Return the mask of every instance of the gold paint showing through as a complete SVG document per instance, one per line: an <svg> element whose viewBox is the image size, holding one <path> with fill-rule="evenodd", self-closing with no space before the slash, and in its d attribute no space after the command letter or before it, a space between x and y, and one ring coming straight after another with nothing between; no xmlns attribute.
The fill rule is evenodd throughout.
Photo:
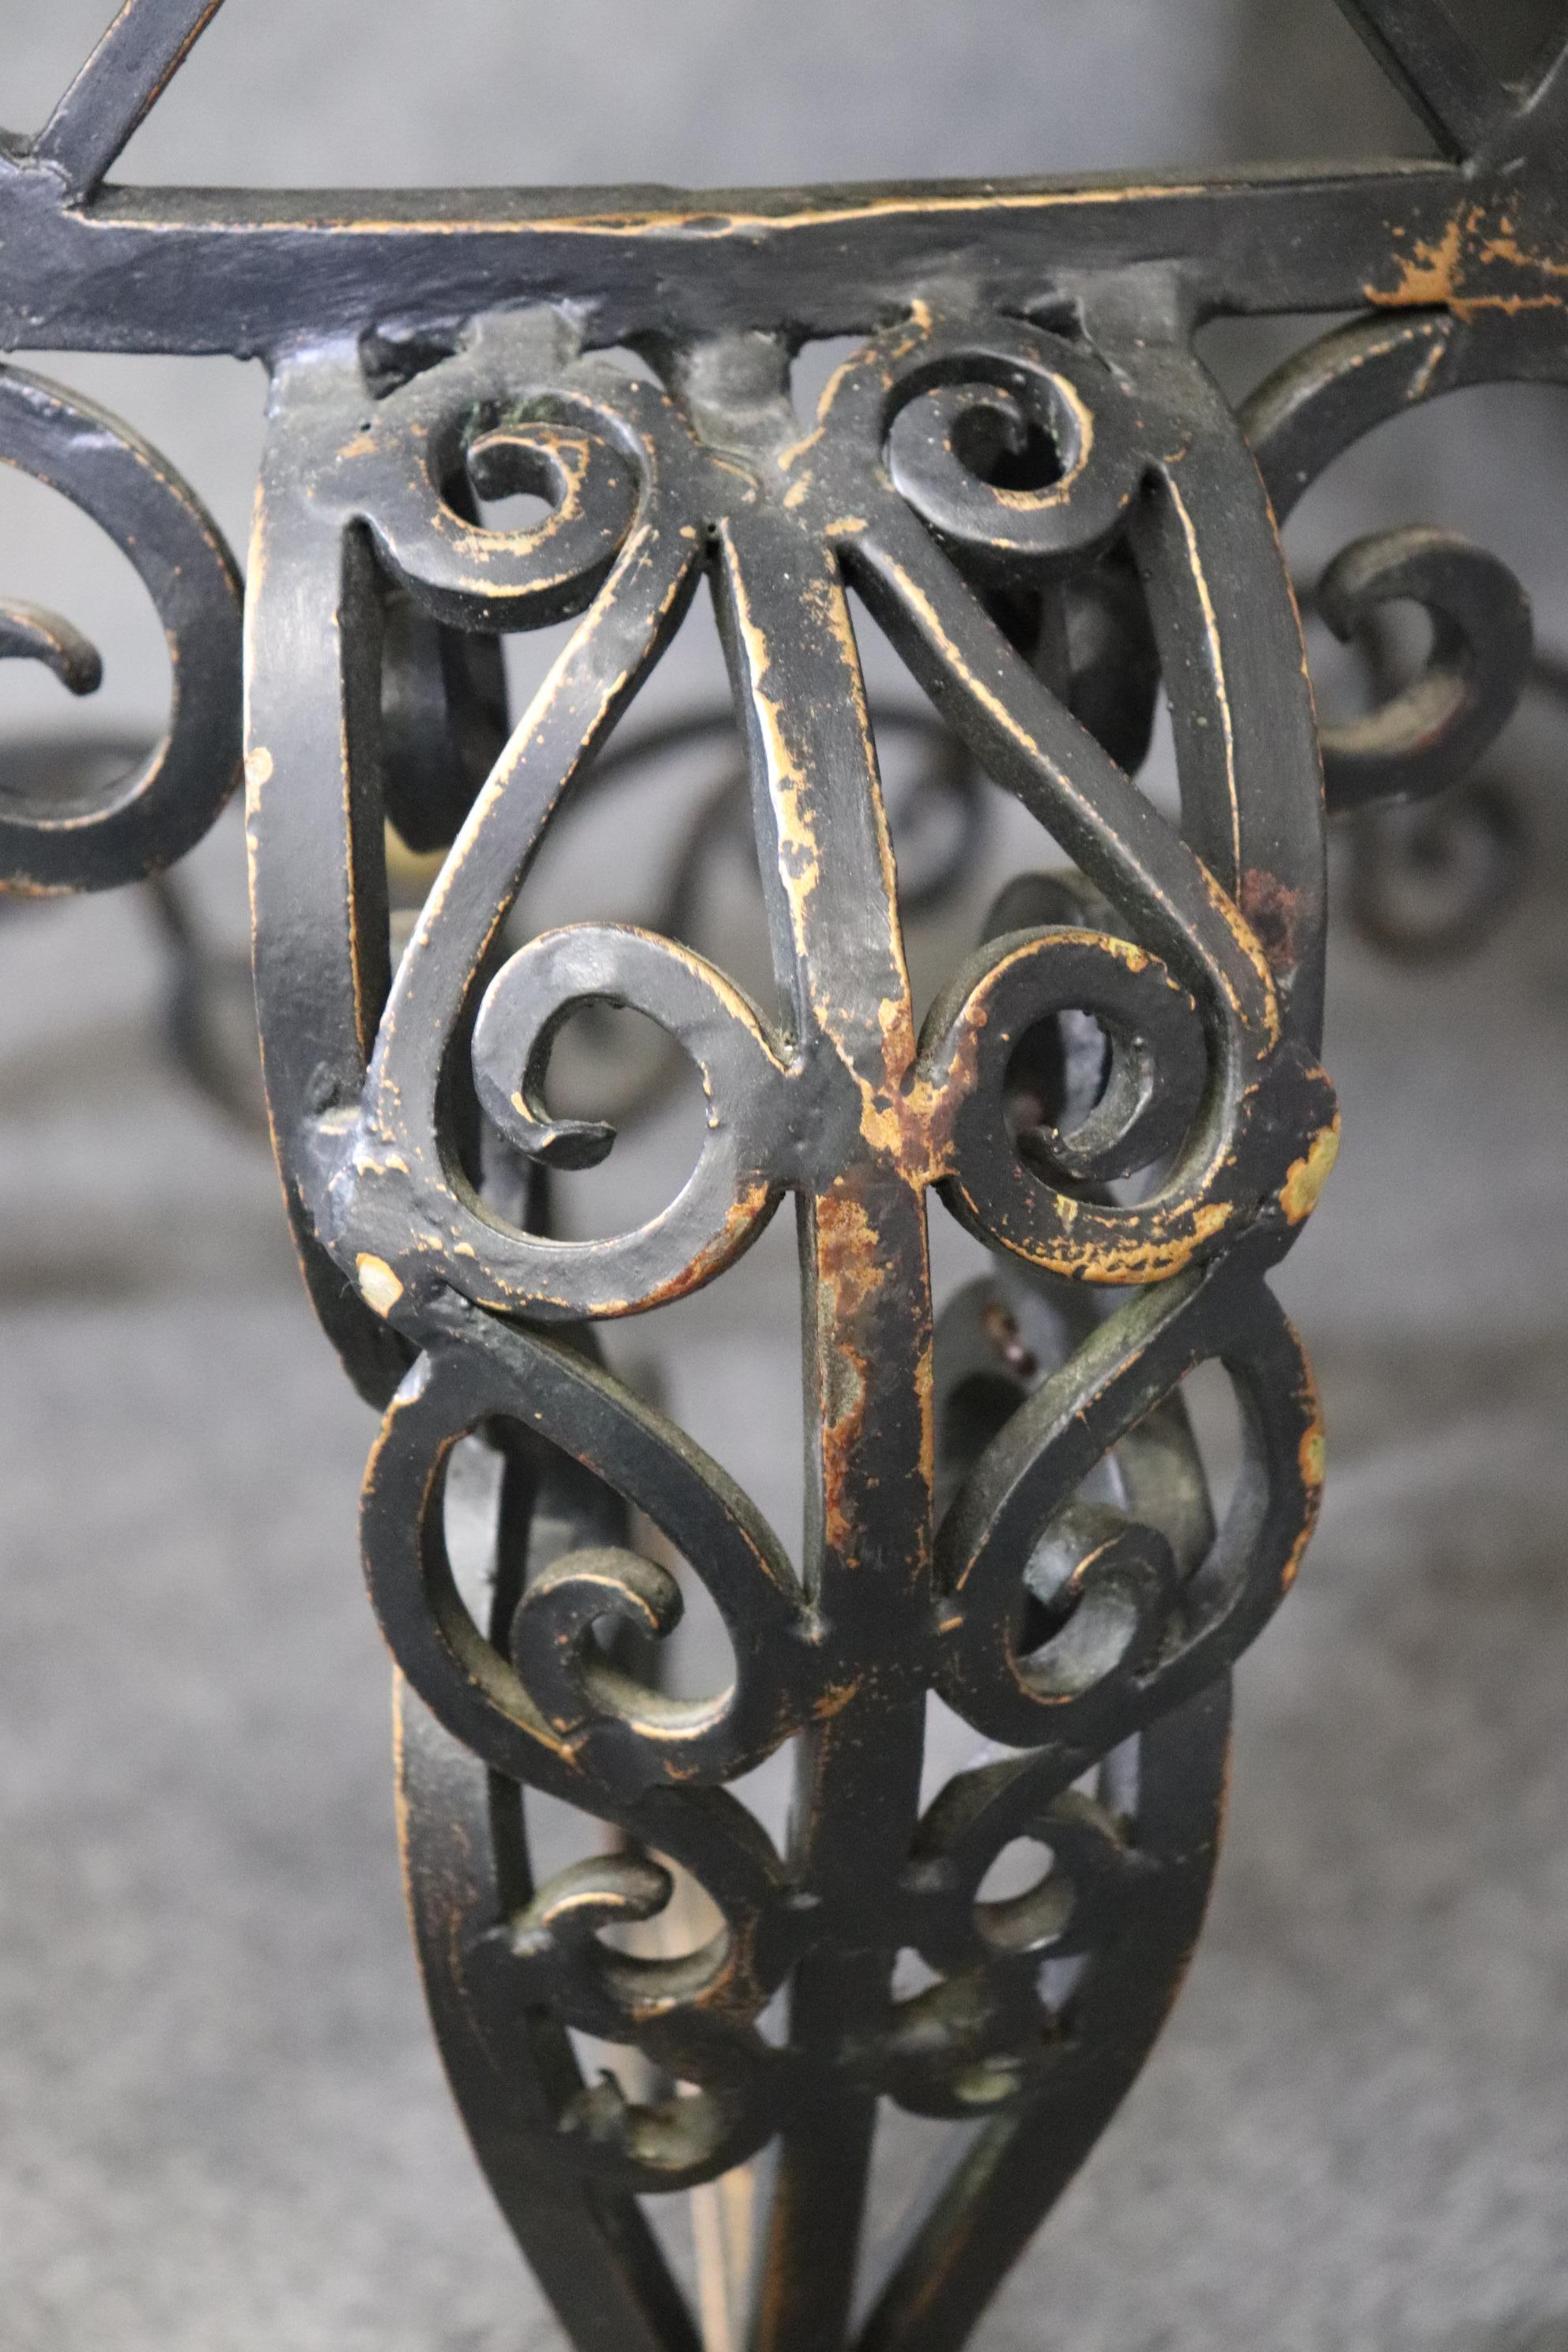
<svg viewBox="0 0 1568 2352"><path fill-rule="evenodd" d="M1398 274L1393 286L1364 285L1363 290L1369 301L1385 308L1441 306L1465 321L1488 310L1511 316L1531 310L1562 308L1568 299L1560 283L1568 278L1568 262L1521 244L1515 223L1506 213L1497 219L1494 232L1487 234L1487 207L1476 204L1453 216L1437 240L1415 240L1409 253L1392 256ZM1516 273L1518 282L1484 282L1489 275L1494 281L1500 269Z"/></svg>
<svg viewBox="0 0 1568 2352"><path fill-rule="evenodd" d="M404 1286L390 1265L381 1256L363 1252L357 1255L356 1268L359 1289L365 1302L377 1315L384 1318L392 1312L403 1294Z"/></svg>
<svg viewBox="0 0 1568 2352"><path fill-rule="evenodd" d="M781 845L790 853L792 868L788 885L797 939L803 946L802 909L821 876L816 835L802 808L808 791L807 781L790 748L783 724L781 702L764 692L761 682L772 667L772 654L765 634L753 618L739 566L732 573L732 590L738 624L752 671L752 699L763 730L767 765L774 795Z"/></svg>
<svg viewBox="0 0 1568 2352"><path fill-rule="evenodd" d="M1306 1390L1300 1401L1306 1405L1310 1417L1298 1446L1298 1467L1302 1485L1304 1506L1302 1521L1281 1573L1281 1591L1289 1591L1295 1580L1313 1534L1320 1512L1325 1469L1325 1438L1319 1399L1309 1370Z"/></svg>
<svg viewBox="0 0 1568 2352"><path fill-rule="evenodd" d="M1339 1153L1342 1125L1337 1116L1332 1124L1319 1132L1306 1156L1292 1162L1280 1193L1280 1204L1289 1223L1301 1224L1312 1212Z"/></svg>
<svg viewBox="0 0 1568 2352"><path fill-rule="evenodd" d="M1302 1436L1299 1450L1299 1466L1303 1484L1310 1489L1316 1490L1323 1485L1325 1471L1325 1436L1321 1426L1315 1425Z"/></svg>

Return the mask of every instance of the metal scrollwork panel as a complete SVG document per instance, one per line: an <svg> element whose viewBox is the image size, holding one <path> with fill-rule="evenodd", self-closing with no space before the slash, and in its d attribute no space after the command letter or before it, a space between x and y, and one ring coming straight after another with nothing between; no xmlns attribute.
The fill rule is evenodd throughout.
<svg viewBox="0 0 1568 2352"><path fill-rule="evenodd" d="M1184 1968L1212 1864L1223 1776L1226 1670L1287 1590L1312 1523L1321 1462L1310 1374L1262 1278L1309 1213L1336 1147L1333 1097L1315 1058L1323 954L1321 786L1296 618L1262 488L1240 431L1182 341L917 308L841 367L807 427L789 405L785 344L754 333L684 350L655 383L586 352L553 311L479 320L448 355L377 388L353 350L279 371L251 569L249 808L264 1047L275 1129L317 1293L353 1370L388 1407L367 1480L363 1528L370 1591L401 1671L409 1875L437 2021L476 2143L517 2231L584 2343L635 2304L647 2341L681 2341L660 2256L630 2200L707 2181L777 2144L752 2331L761 2347L842 2338L878 2100L986 2127L870 2323L875 2341L955 2341L1131 2080ZM543 837L705 584L714 600L745 740L776 988L758 1004L689 947L630 925L570 924L505 951L503 929ZM591 1324L654 1308L723 1274L789 1192L796 1198L806 1304L809 1495L804 1572L722 1471L597 1360ZM850 594L856 593L975 760L1029 809L1079 878L1013 887L987 939L917 1026ZM576 624L466 813L395 973L385 953L379 635L395 596L447 632ZM549 1047L573 1010L630 1004L663 1027L699 1071L707 1111L697 1166L662 1213L608 1240L559 1239L486 1179L485 1132L523 1161L581 1168L613 1148L614 1129L549 1108ZM1111 559L1135 577L1177 724L1183 817L1163 816L1030 657L1071 590ZM931 1192L997 1255L1002 1311L1039 1326L998 1432L962 1459L964 1312L933 1333L925 1225ZM630 1543L635 1511L707 1585L734 1654L728 1685L677 1702L647 1664L680 1612L670 1570ZM505 1463L489 1607L475 1614L447 1557L442 1493L455 1447L479 1433ZM1106 1066L1086 1117L1019 1110L1019 1064L1074 1014L1096 1023ZM1245 1434L1243 1475L1217 1527L1178 1391L1207 1361L1229 1375ZM617 1850L534 1885L517 1789L561 1797L612 1829ZM678 1960L626 1955L609 1931L662 1910L675 1864L692 1875L721 1925ZM999 1757L919 1800L929 1694L936 1693ZM794 1830L781 1850L727 1787L792 1739L800 1762ZM640 2101L578 2072L571 2032L639 2050L669 2093ZM1020 1837L1049 1849L1045 1883L1001 1904L981 1894L991 1864ZM479 502L526 489L545 504L539 521L492 530ZM978 2198L974 2168L1041 2142L1052 2156L1005 2158L1006 2194ZM563 2284L563 2249L587 2232L599 2259ZM900 1950L931 1974L915 1996L893 1990Z"/></svg>

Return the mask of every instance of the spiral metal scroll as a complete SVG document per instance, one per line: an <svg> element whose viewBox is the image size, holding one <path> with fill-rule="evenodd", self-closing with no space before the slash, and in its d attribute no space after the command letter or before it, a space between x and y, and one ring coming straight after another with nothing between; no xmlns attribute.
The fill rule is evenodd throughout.
<svg viewBox="0 0 1568 2352"><path fill-rule="evenodd" d="M984 2126L868 2326L868 2342L904 2342L912 2306L953 2341L1120 2099L1175 1990L1211 1869L1225 1751L1226 1669L1289 1588L1313 1520L1321 1451L1310 1372L1262 1278L1308 1215L1335 1149L1334 1102L1315 1058L1321 982L1322 796L1295 614L1256 470L1234 424L1182 345L917 311L842 367L808 429L789 410L783 345L748 335L683 353L660 384L581 352L555 313L481 320L448 356L373 388L350 356L279 373L253 562L250 809L266 1076L308 1273L351 1369L387 1412L364 1491L370 1591L400 1668L410 1887L443 2048L478 2147L523 2244L583 2340L686 2341L637 2195L709 2182L777 2143L753 2342L773 2350L843 2340L877 2103ZM748 768L775 986L755 1003L687 943L634 925L573 924L511 944L510 914L547 828L582 786L707 574L729 657ZM805 1274L811 1501L802 1570L716 1464L605 1370L590 1325L653 1309L723 1273L790 1192L796 1198ZM982 946L917 1026L903 956L899 891L847 594L867 603L971 760L1030 808L1079 876L1014 886ZM636 1006L696 1066L707 1108L697 1165L669 1205L634 1231L591 1242L550 1234L494 1161L586 1167L615 1148L614 1123L556 1115L548 1071L562 1023L592 1003ZM453 838L395 972L386 956L374 646L389 620L474 645L546 621L576 625L490 770L385 768L402 827ZM674 1554L708 1587L733 1660L719 1687L679 1701L660 1688L659 1649L680 1611ZM499 1458L490 1582L465 1591L444 1532L449 1465L474 1442ZM1216 1526L1179 1392L1212 1361L1236 1391L1246 1458ZM1007 1269L933 1327L924 1232L931 1190ZM520 1793L561 1797L605 1826L611 1850L535 1884ZM1175 708L1184 803L1176 827L1134 785L1158 664ZM932 1692L994 1750L921 1806L923 1723ZM795 1829L781 1849L729 1787L788 1740L797 1754ZM679 1958L625 1947L668 1906L676 1869L704 1890L712 1932ZM1043 1883L1003 1902L984 1892L991 1864L1021 1837L1050 1850ZM994 1321L1032 1335L985 1370L1002 1408L973 1435L974 1354ZM573 2033L639 2053L647 2088L579 2071ZM1062 1041L1093 1034L1104 1062L1075 1108ZM525 489L542 519L491 530L486 503ZM973 2171L1025 2148L1005 2193L975 2200ZM447 696L473 702L473 664L442 656ZM895 1992L897 1953L918 1954L926 1984Z"/></svg>
<svg viewBox="0 0 1568 2352"><path fill-rule="evenodd" d="M163 625L173 675L171 718L162 741L107 782L90 772L74 792L30 792L25 773L0 795L0 887L27 894L108 887L142 878L181 857L206 831L239 782L241 604L238 572L222 538L195 494L150 446L107 412L18 369L0 367L0 459L60 492L89 515L132 562ZM0 657L40 660L76 695L90 694L101 681L99 653L69 621L37 606L12 604L0 610Z"/></svg>
<svg viewBox="0 0 1568 2352"><path fill-rule="evenodd" d="M1357 541L1331 562L1314 592L1316 609L1342 640L1366 631L1384 606L1405 601L1424 609L1432 625L1432 645L1422 674L1401 687L1384 677L1375 633L1370 636L1372 673L1381 698L1367 718L1323 731L1324 772L1329 810L1352 819L1352 914L1362 934L1384 953L1413 962L1462 950L1485 940L1524 887L1527 865L1521 809L1501 778L1483 764L1531 685L1558 697L1557 665L1534 652L1530 603L1516 578L1492 555L1449 532L1407 526ZM1504 314L1429 310L1401 319L1357 319L1302 350L1258 388L1240 414L1281 523L1336 458L1374 427L1458 389L1506 381L1563 382L1563 353L1551 333L1519 331Z"/></svg>

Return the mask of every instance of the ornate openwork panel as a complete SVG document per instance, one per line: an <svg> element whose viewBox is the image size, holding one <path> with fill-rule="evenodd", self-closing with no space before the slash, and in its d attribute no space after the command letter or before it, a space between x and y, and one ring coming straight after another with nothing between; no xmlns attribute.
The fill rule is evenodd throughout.
<svg viewBox="0 0 1568 2352"><path fill-rule="evenodd" d="M1336 629L1414 599L1434 622L1423 673L1321 744L1278 525L1314 477L1370 425L1461 383L1563 370L1562 61L1518 89L1489 76L1434 0L1347 0L1348 11L1432 125L1438 161L1185 184L823 190L642 208L610 193L383 199L362 219L333 199L130 191L103 173L211 14L214 0L130 0L44 131L2 159L0 307L7 343L262 353L273 391L246 595L247 816L258 1003L272 1129L308 1283L353 1378L385 1412L363 1492L364 1568L396 1670L410 1905L442 2051L479 2155L523 2248L581 2347L676 2352L697 2328L638 2200L747 2174L756 2192L750 2340L762 2352L847 2343L873 2129L881 2102L961 2126L960 2154L858 2329L871 2348L955 2347L1136 2075L1187 1964L1214 1864L1226 1758L1228 1669L1286 1595L1313 1527L1323 1454L1310 1369L1266 1279L1312 1210L1338 1139L1321 1045L1326 807L1447 786L1496 736L1530 663L1529 608L1494 559L1435 530L1402 530L1348 549L1316 592ZM75 499L132 554L166 625L178 681L165 744L110 792L5 807L0 842L13 887L100 887L161 867L200 835L234 782L240 727L238 574L195 498L126 427L13 368L0 373L0 455ZM765 911L772 985L750 997L681 933L604 921L523 932L518 893L699 597L724 644ZM608 1366L595 1330L721 1280L776 1213L796 1221L804 1309L807 1505L800 1559L716 1462ZM922 1018L905 963L900 870L859 650L874 622L964 758L1037 820L1039 848ZM685 1185L634 1230L584 1241L553 1226L551 1173L602 1161L616 1127L552 1108L550 1057L565 1023L593 1004L645 1013L700 1076L703 1140ZM1355 313L1231 412L1193 347L1215 314L1291 309ZM659 1664L680 1608L679 1559L717 1604L732 1670L678 1696ZM1223 1509L1213 1504L1180 1391L1211 1364L1235 1391L1242 1462ZM2 645L89 688L93 650L58 616L15 609ZM984 1243L994 1268L934 1313L926 1222L938 1213ZM490 1504L485 1573L467 1574L448 1547L453 1464L480 1460ZM596 1824L585 1857L550 1875L531 1864L524 1790ZM500 638L554 626L559 650L515 726L506 713ZM787 1835L773 1835L733 1787L787 1744L796 1780ZM921 1802L932 1696L973 1734L976 1760ZM388 845L439 863L394 958ZM1175 743L1179 810L1136 782L1162 687ZM812 415L790 396L803 345L855 338ZM1046 1850L1036 1883L998 1898L987 1876L1021 1839ZM696 1940L661 1936L678 1886L700 1891ZM584 2037L631 2054L629 2073L584 2067Z"/></svg>

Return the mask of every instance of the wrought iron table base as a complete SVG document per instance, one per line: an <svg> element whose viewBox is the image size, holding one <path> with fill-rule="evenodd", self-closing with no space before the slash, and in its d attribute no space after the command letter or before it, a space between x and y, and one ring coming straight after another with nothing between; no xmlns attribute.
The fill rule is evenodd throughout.
<svg viewBox="0 0 1568 2352"><path fill-rule="evenodd" d="M1310 1370L1266 1281L1314 1206L1338 1138L1321 1045L1326 808L1439 792L1496 739L1530 672L1529 607L1491 556L1425 529L1360 541L1330 568L1317 606L1347 635L1394 599L1427 608L1434 646L1422 675L1321 745L1279 527L1309 483L1370 426L1462 383L1563 373L1565 51L1517 89L1487 72L1435 0L1343 0L1436 135L1438 161L1142 184L835 189L686 199L653 191L343 199L126 190L104 176L216 0L129 0L42 133L0 153L0 317L8 346L232 352L268 360L273 396L246 593L247 778L257 990L272 1131L311 1297L353 1380L385 1412L363 1492L364 1566L396 1667L401 1805L411 1905L437 2038L479 2156L524 2251L583 2352L679 2352L699 2333L638 2199L710 2184L771 2151L746 2333L755 2352L956 2347L1132 2082L1173 2000L1202 1920L1223 1804L1230 1666L1288 1591L1313 1527L1323 1455ZM241 719L239 575L196 499L129 429L28 373L0 371L0 456L74 499L132 557L167 627L176 685L166 740L122 781L0 807L0 857L16 889L99 887L160 870L201 835L235 782ZM670 928L580 922L517 941L506 927L531 863L700 593L713 598L743 748L773 978L755 1002ZM806 1520L801 1565L717 1463L606 1368L593 1326L654 1309L724 1274L790 1194L799 1235L805 1369ZM878 624L971 763L1019 800L1071 870L1015 876L973 953L920 1020L904 961L900 877L856 642L858 609ZM601 1161L616 1128L552 1108L550 1055L564 1022L595 1003L646 1013L700 1073L706 1127L689 1181L636 1231L589 1241L552 1233L547 1172ZM870 2143L879 2102L979 2128L852 2331ZM1354 310L1232 414L1192 349L1214 315ZM693 1699L670 1695L657 1662L681 1607L676 1559L708 1589L734 1653L731 1679ZM1244 1442L1235 1494L1215 1513L1180 1391L1207 1363L1232 1383ZM447 1468L465 1441L484 1449L497 1498L487 1580L458 1575L443 1517ZM522 1791L565 1801L602 1827L603 1850L537 1883ZM929 1192L994 1255L994 1272L932 1313ZM14 607L0 645L89 689L97 656L67 621ZM516 727L506 713L500 635L575 624ZM932 1693L988 1746L922 1806L924 1734ZM442 862L395 962L388 926L388 838ZM773 1839L731 1785L790 1742L796 1768L788 1837ZM1180 823L1134 782L1162 686L1174 723ZM794 357L822 336L862 338L808 418L790 400ZM685 1952L648 1936L681 1883L700 1888L712 1929ZM1037 1884L993 1899L987 1873L1022 1838L1049 1850ZM643 2089L583 2072L574 2035L636 2053ZM523 494L543 516L505 528L488 510Z"/></svg>

